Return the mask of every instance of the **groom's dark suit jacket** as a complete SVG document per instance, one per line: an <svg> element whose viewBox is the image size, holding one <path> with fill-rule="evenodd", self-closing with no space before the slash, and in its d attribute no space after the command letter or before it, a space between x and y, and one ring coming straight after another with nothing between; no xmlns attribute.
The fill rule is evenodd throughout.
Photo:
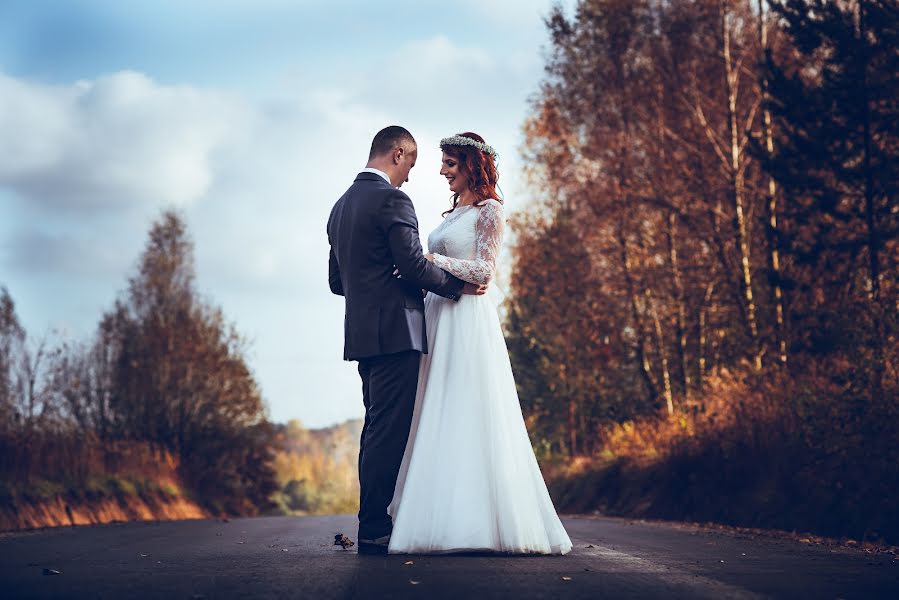
<svg viewBox="0 0 899 600"><path fill-rule="evenodd" d="M465 282L432 265L424 258L419 237L417 218L411 201L407 195L374 173L362 172L333 207L327 225L328 238L331 247L329 258L329 284L332 292L346 298L344 360L351 360L411 350L427 353L427 345L422 288L457 301ZM393 275L395 269L399 269L400 280Z"/></svg>

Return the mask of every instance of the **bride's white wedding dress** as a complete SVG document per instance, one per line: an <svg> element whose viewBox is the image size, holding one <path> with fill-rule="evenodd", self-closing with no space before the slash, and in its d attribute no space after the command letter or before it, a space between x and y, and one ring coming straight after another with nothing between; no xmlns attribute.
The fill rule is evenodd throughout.
<svg viewBox="0 0 899 600"><path fill-rule="evenodd" d="M395 522L389 544L389 553L440 553L466 551L492 551L518 553L567 554L572 544L557 515L537 463L526 430L496 307L488 295L464 295L457 302L429 293L424 301L429 353L422 355L412 426L389 512ZM486 283L493 277L504 228L502 203L489 199L485 205L456 208L428 237L428 246L436 265L469 282Z"/></svg>

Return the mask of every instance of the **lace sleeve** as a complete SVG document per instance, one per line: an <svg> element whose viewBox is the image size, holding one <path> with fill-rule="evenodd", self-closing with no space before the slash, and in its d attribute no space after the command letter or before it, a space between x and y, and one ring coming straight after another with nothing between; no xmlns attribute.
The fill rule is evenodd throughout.
<svg viewBox="0 0 899 600"><path fill-rule="evenodd" d="M476 224L476 251L475 258L471 260L448 257L434 252L434 264L440 268L465 281L484 285L488 284L494 277L496 270L496 261L501 245L504 228L503 209L501 203L493 200L488 200L487 204L479 208Z"/></svg>

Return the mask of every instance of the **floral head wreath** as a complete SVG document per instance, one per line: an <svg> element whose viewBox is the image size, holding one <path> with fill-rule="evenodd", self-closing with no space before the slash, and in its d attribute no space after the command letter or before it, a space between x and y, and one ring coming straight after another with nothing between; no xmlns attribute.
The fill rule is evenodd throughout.
<svg viewBox="0 0 899 600"><path fill-rule="evenodd" d="M448 146L472 146L483 152L490 154L494 159L498 159L498 154L493 147L483 142L481 142L471 138L459 135L454 135L454 136L443 138L440 142L440 147Z"/></svg>

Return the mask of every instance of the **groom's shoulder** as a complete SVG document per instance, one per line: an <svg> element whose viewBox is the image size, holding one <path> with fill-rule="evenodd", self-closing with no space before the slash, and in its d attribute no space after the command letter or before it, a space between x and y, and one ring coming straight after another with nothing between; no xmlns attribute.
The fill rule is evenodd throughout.
<svg viewBox="0 0 899 600"><path fill-rule="evenodd" d="M371 200L372 198L379 204L386 207L403 207L407 206L411 207L412 203L411 198L403 191L386 183L372 185L366 182L360 186L360 182L356 182L353 187L359 196L364 196Z"/></svg>
<svg viewBox="0 0 899 600"><path fill-rule="evenodd" d="M399 213L406 214L408 213L415 214L414 206L410 197L404 192L397 188L393 188L384 196L383 209L391 213Z"/></svg>
<svg viewBox="0 0 899 600"><path fill-rule="evenodd" d="M356 195L373 196L386 198L390 197L394 197L399 194L408 199L407 195L397 188L391 185L378 175L362 172L356 178L348 189L345 195L351 194Z"/></svg>
<svg viewBox="0 0 899 600"><path fill-rule="evenodd" d="M378 175L361 172L339 200L337 204L345 204L350 211L357 214L367 214L373 217L378 214L378 221L384 218L393 221L398 217L402 220L408 220L415 217L414 206L410 197L403 191L391 185Z"/></svg>

